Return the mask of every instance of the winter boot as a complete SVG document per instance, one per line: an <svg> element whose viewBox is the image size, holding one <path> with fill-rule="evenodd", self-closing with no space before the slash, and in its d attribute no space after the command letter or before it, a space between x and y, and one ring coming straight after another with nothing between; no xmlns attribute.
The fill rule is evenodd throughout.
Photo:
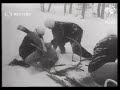
<svg viewBox="0 0 120 90"><path fill-rule="evenodd" d="M18 65L26 68L31 67L23 61L19 61L16 59L15 59L7 65L12 66L14 66Z"/></svg>

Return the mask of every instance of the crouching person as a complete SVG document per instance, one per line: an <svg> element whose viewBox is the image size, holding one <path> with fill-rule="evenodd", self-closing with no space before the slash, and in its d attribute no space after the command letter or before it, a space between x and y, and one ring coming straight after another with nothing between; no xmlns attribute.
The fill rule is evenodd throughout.
<svg viewBox="0 0 120 90"><path fill-rule="evenodd" d="M52 30L53 38L53 40L51 42L54 48L56 49L58 46L61 52L61 54L65 54L66 53L65 51L65 47L64 47L67 42L70 42L72 47L73 53L74 53L80 56L81 54L81 50L82 48L82 54L83 52L82 56L86 58L90 58L92 55L86 50L82 47L81 48L80 50L80 48L77 43L79 43L80 45L82 37L83 33L83 32L82 28L78 26L78 25L74 23L66 22L55 21L51 19L47 19L45 22L45 26L48 28Z"/></svg>
<svg viewBox="0 0 120 90"><path fill-rule="evenodd" d="M15 60L9 64L11 64L18 65L26 67L32 66L37 67L41 67L42 65L40 61L42 61L44 59L46 61L48 60L48 56L46 59L45 56L49 53L47 53L50 47L46 44L45 43L43 39L43 36L45 32L45 29L41 27L37 27L39 28L36 28L34 32L31 32L31 34L27 34L24 38L21 45L20 44L19 50L19 54L22 58L22 61ZM20 25L18 28L19 30L28 31L29 31L28 29ZM53 49L52 51L55 53ZM57 59L55 58L56 60L54 61L57 61ZM39 43L39 47L38 45Z"/></svg>
<svg viewBox="0 0 120 90"><path fill-rule="evenodd" d="M117 59L117 36L115 35L109 35L98 43L97 43L95 48L94 49L94 54L92 58L92 61L89 63L88 70L90 72L91 76L95 81L96 82L101 85L105 84L104 83L107 79L111 79L115 81L116 83L117 81L117 64L118 66L117 62L115 62Z"/></svg>

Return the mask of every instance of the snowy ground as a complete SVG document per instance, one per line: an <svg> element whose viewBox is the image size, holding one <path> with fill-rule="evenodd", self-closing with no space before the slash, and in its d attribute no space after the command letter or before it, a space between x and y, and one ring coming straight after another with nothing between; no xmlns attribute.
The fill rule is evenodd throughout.
<svg viewBox="0 0 120 90"><path fill-rule="evenodd" d="M44 26L43 22L44 22L45 19L50 18L54 18L55 20L75 22L83 28L84 32L82 40L82 46L87 49L90 53L93 53L93 49L96 43L101 39L108 34L112 32L117 33L117 20L116 16L111 16L113 17L109 18L103 20L98 18L92 17L87 17L84 19L80 19L80 17L75 17L72 15L67 14L66 16L63 16L63 6L61 9L61 5L58 6L52 10L51 9L51 13L44 13L40 12L39 5L40 4L13 4L5 5L7 4L2 4L2 86L6 87L19 86L59 86L61 85L57 84L52 80L48 77L46 76L46 72L41 72L37 71L32 67L26 69L22 67L17 66L13 67L8 66L7 64L15 58L20 58L18 55L18 49L22 41L22 40L26 34L16 29L19 24L20 26L20 24L26 27L31 30L33 30L38 26ZM59 61L56 63L58 64L62 63L68 64L72 64L72 59L71 61L72 53L70 43L67 43L66 45L67 53L68 54L64 55L59 54L59 49L57 49L57 51L59 55ZM52 34L50 30L48 29L46 29L46 33L45 34L44 39L46 42L50 42L52 39ZM24 12L30 13L30 16L14 16L13 13L15 13L16 12L21 12L26 13ZM8 15L9 10L11 13L12 11L12 16L6 16L5 15L6 12L7 14ZM77 61L76 64L79 60L79 58L76 54L74 58ZM87 62L83 62L83 66L85 63L89 63ZM62 69L58 67L57 67L56 69ZM87 68L85 67L86 69L84 70L87 70ZM54 13L55 11L56 13L56 14Z"/></svg>

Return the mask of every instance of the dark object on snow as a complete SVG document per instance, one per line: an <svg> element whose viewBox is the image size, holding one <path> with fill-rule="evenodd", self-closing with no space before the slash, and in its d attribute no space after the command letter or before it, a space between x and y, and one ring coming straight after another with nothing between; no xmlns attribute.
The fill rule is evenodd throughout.
<svg viewBox="0 0 120 90"><path fill-rule="evenodd" d="M94 49L94 54L92 58L90 59L93 60L89 63L88 70L90 72L92 72L98 69L106 63L109 62L115 62L115 61L117 58L117 36L115 35L110 35L108 36L102 40L98 43L96 45Z"/></svg>
<svg viewBox="0 0 120 90"><path fill-rule="evenodd" d="M75 40L80 44L81 42L82 37L83 33L83 32L82 28L77 25L78 24L67 22L61 22L57 21L56 20L55 25L52 29L53 36L54 38L51 42L53 46L55 49L59 46L59 47L61 51L61 53L65 53L65 47L64 47L67 42L70 42L72 47L73 53L74 53L80 56L81 55L81 51L79 47L74 41L69 39L70 38L71 38ZM82 55L83 57L88 58L92 57L92 55L86 50L81 46L82 48L82 53L83 51ZM68 36L69 38L67 38Z"/></svg>
<svg viewBox="0 0 120 90"><path fill-rule="evenodd" d="M21 66L26 68L31 67L23 61L20 61L16 59L13 60L13 61L9 63L9 66L17 66L15 65Z"/></svg>

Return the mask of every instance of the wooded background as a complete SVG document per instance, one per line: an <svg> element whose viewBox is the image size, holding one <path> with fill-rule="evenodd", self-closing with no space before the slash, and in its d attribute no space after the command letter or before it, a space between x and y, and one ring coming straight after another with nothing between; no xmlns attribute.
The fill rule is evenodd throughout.
<svg viewBox="0 0 120 90"><path fill-rule="evenodd" d="M40 7L42 12L51 12L51 9L53 5L59 6L58 5L62 4L64 8L64 16L68 11L69 14L73 14L73 10L76 9L78 13L81 12L79 15L81 15L84 20L85 16L85 12L89 9L93 9L94 5L97 4L95 7L96 7L96 12L98 13L91 13L93 14L97 15L95 16L102 18L100 19L104 19L104 16L106 15L104 15L106 12L108 17L112 15L117 13L117 3L47 3L47 9L44 7L46 7L46 3L40 3ZM78 8L73 8L73 6L74 5Z"/></svg>

